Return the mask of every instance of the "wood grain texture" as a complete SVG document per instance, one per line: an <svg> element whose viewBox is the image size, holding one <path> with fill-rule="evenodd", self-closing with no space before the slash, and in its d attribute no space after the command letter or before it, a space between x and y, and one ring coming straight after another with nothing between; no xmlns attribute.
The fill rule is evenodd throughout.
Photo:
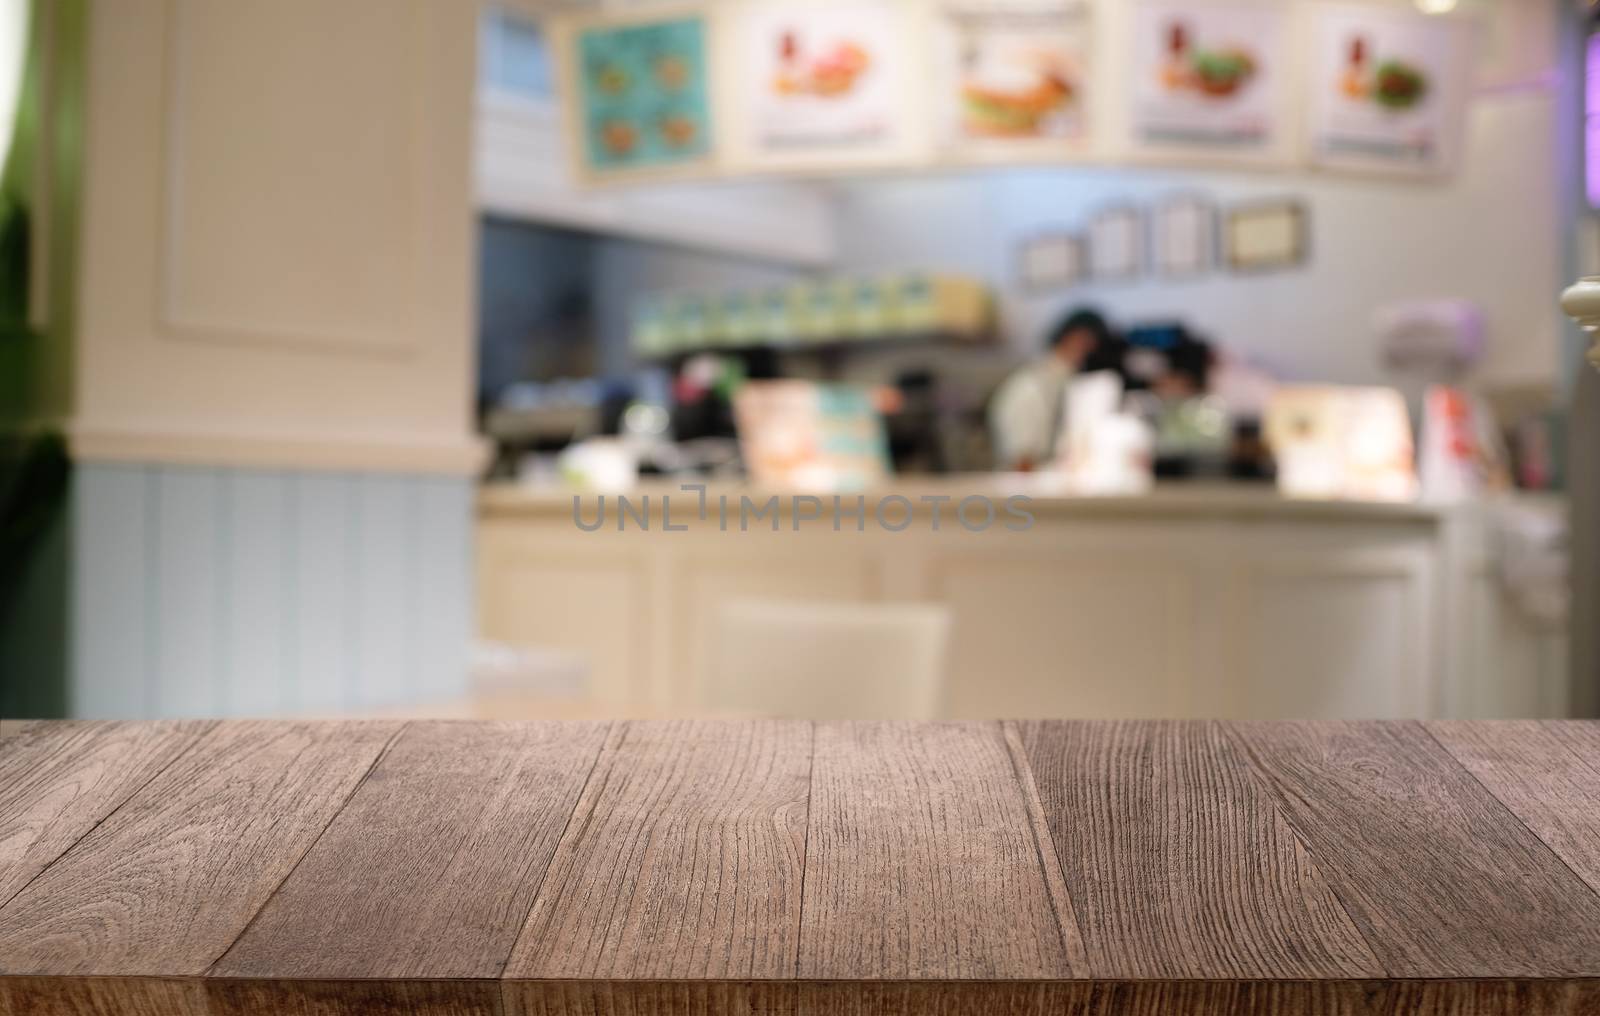
<svg viewBox="0 0 1600 1016"><path fill-rule="evenodd" d="M645 722L620 725L613 734L580 801L504 973L506 978L557 978L732 979L793 977L798 955L801 886L812 729L805 722L695 723Z"/></svg>
<svg viewBox="0 0 1600 1016"><path fill-rule="evenodd" d="M1371 1010L1370 984L1363 982L1341 981L1173 981L1147 980L1048 985L1045 992L1042 1016L1379 1016Z"/></svg>
<svg viewBox="0 0 1600 1016"><path fill-rule="evenodd" d="M76 978L0 976L0 1012L9 1016L211 1016L204 983L197 979L145 978Z"/></svg>
<svg viewBox="0 0 1600 1016"><path fill-rule="evenodd" d="M1370 986L1367 1013L1371 1016L1500 1016L1505 1013L1520 1016L1600 1016L1600 983L1589 981L1515 981L1490 979L1482 980L1399 981Z"/></svg>
<svg viewBox="0 0 1600 1016"><path fill-rule="evenodd" d="M1378 976L1384 972L1304 848L1212 722L1034 723L1016 725L1083 933L1092 975L1105 978L1156 979L1179 977L1274 979Z"/></svg>
<svg viewBox="0 0 1600 1016"><path fill-rule="evenodd" d="M1600 1016L1600 895L1590 887L1600 787L1600 724L1570 723L949 723L333 724L227 722L190 725L44 725L0 745L0 794L25 804L1 855L47 858L0 912L0 1014L7 1016L371 1016L1563 1016ZM158 748L174 731L188 732L187 748Z"/></svg>
<svg viewBox="0 0 1600 1016"><path fill-rule="evenodd" d="M556 980L548 981L503 981L505 1016L796 1016L799 987L792 982L748 981L586 981Z"/></svg>
<svg viewBox="0 0 1600 1016"><path fill-rule="evenodd" d="M1600 960L1600 899L1416 723L1265 723L1225 725L1242 755L1248 758L1390 975L1423 978L1507 977L1552 978L1593 975Z"/></svg>
<svg viewBox="0 0 1600 1016"><path fill-rule="evenodd" d="M1082 975L1075 929L1064 930L1055 912L1041 857L1022 791L999 724L823 723L816 729L799 975L808 979L1026 979Z"/></svg>
<svg viewBox="0 0 1600 1016"><path fill-rule="evenodd" d="M263 980L211 978L204 982L208 1016L499 1016L501 1010L498 986L493 980Z"/></svg>
<svg viewBox="0 0 1600 1016"><path fill-rule="evenodd" d="M387 978L495 978L508 958L563 831L606 738L606 724L426 722L408 726L286 882L211 972L224 977Z"/></svg>
<svg viewBox="0 0 1600 1016"><path fill-rule="evenodd" d="M0 907L13 898L25 885L212 728L212 723L115 723L43 722L0 744Z"/></svg>
<svg viewBox="0 0 1600 1016"><path fill-rule="evenodd" d="M1046 985L1040 982L994 981L943 982L939 981L896 982L892 981L805 982L800 986L799 1009L801 1016L980 1016L1045 1016ZM1051 996L1054 1002L1064 1002L1063 995L1076 999L1087 987L1074 986L1065 992ZM1060 1007L1047 1010L1053 1015Z"/></svg>
<svg viewBox="0 0 1600 1016"><path fill-rule="evenodd" d="M1600 893L1600 734L1593 725L1528 721L1485 723L1457 721L1428 723L1427 729L1446 749L1593 890Z"/></svg>
<svg viewBox="0 0 1600 1016"><path fill-rule="evenodd" d="M219 725L79 842L0 911L0 974L148 975L185 976L201 974L223 954L331 820L399 727L389 723L294 724L240 722Z"/></svg>

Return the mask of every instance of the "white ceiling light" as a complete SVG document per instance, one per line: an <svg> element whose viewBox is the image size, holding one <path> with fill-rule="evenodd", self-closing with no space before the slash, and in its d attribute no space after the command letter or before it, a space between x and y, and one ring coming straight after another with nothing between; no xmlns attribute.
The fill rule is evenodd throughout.
<svg viewBox="0 0 1600 1016"><path fill-rule="evenodd" d="M1417 8L1425 14L1445 14L1454 10L1457 5L1457 0L1415 0Z"/></svg>

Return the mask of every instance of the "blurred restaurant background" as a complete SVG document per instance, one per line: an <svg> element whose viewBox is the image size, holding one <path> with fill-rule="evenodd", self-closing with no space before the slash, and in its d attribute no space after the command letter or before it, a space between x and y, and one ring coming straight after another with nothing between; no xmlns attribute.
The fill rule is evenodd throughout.
<svg viewBox="0 0 1600 1016"><path fill-rule="evenodd" d="M0 429L0 717L336 716L1493 717L1600 716L1600 380L1560 296L1600 263L1600 49L1592 4L1550 0L682 0L669 3L389 0L2 0L0 11Z"/></svg>

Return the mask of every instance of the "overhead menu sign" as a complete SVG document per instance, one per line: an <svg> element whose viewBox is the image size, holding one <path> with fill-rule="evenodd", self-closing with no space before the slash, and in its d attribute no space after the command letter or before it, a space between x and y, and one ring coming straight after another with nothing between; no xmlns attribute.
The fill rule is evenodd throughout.
<svg viewBox="0 0 1600 1016"><path fill-rule="evenodd" d="M937 139L942 150L957 158L999 158L1070 154L1081 150L1087 140L1092 42L1087 7L1073 0L1023 0L976 2L946 3L936 8L935 39L938 60Z"/></svg>
<svg viewBox="0 0 1600 1016"><path fill-rule="evenodd" d="M586 176L653 175L707 165L714 148L709 76L709 35L706 15L690 12L679 16L665 16L585 20L569 25L569 128L582 155L581 168Z"/></svg>
<svg viewBox="0 0 1600 1016"><path fill-rule="evenodd" d="M922 134L918 103L911 94L917 50L907 5L890 0L807 0L803 2L751 2L728 5L728 61L736 87L729 94L733 164L751 169L790 169L890 163L910 158Z"/></svg>
<svg viewBox="0 0 1600 1016"><path fill-rule="evenodd" d="M1312 161L1319 166L1413 173L1436 173L1452 168L1459 149L1471 76L1472 41L1468 24L1463 19L1423 15L1399 9L1360 5L1320 4L1313 8L1311 33L1315 71L1309 86L1310 144Z"/></svg>
<svg viewBox="0 0 1600 1016"><path fill-rule="evenodd" d="M1282 63L1287 49L1289 20L1285 5L1273 3L1210 3L1174 0L1145 0L1137 5L1130 29L1132 53L1125 66L1133 77L1127 88L1130 145L1137 151L1175 151L1216 155L1250 161L1278 155L1286 143L1283 97L1288 84Z"/></svg>

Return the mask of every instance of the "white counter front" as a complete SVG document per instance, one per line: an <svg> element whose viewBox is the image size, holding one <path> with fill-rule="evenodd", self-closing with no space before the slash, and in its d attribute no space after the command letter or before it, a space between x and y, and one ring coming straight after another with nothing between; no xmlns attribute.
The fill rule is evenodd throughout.
<svg viewBox="0 0 1600 1016"><path fill-rule="evenodd" d="M492 640L568 651L587 662L594 699L655 709L714 708L704 688L720 605L737 598L838 602L934 602L953 614L944 712L951 717L1388 717L1562 715L1566 707L1564 665L1550 654L1558 639L1523 624L1498 592L1479 510L1413 505L1292 501L1264 487L1173 485L1139 497L1067 497L1034 477L983 476L907 482L838 500L712 484L702 495L673 483L645 484L623 498L509 486L487 487L480 494L479 569L481 631Z"/></svg>

